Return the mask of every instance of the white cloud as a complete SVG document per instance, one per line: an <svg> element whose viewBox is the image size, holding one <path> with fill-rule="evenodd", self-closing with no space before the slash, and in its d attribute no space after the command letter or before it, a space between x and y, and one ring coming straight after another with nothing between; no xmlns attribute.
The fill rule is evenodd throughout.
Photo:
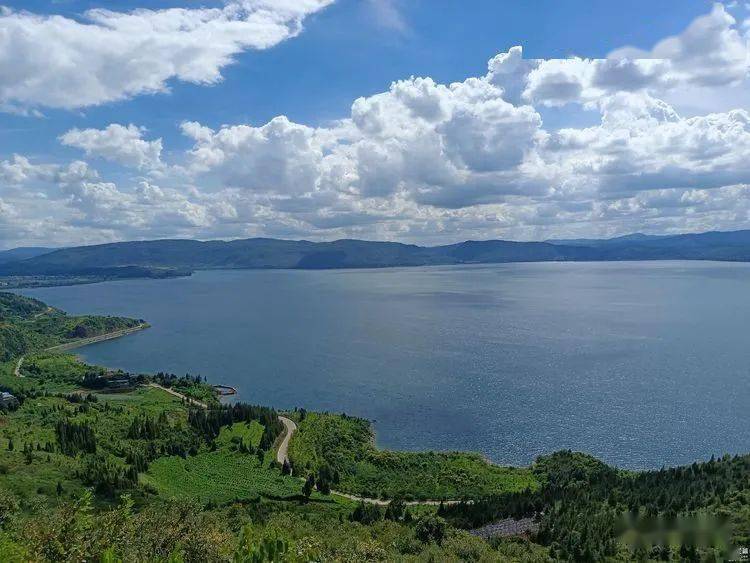
<svg viewBox="0 0 750 563"><path fill-rule="evenodd" d="M626 91L644 91L659 94L686 88L723 88L747 84L749 67L750 47L736 20L723 5L716 3L709 14L697 18L682 34L662 40L650 51L627 47L615 50L605 59L585 59L577 58L537 61L528 72L523 96L525 100L545 105L560 105L571 102L592 102L614 93Z"/></svg>
<svg viewBox="0 0 750 563"><path fill-rule="evenodd" d="M736 19L730 14L722 4L716 2L710 14L696 18L682 34L661 40L650 52L632 48L622 48L611 53L608 59L661 59L669 62L669 71L679 83L690 83L703 86L722 86L744 81L748 74L748 41L738 28Z"/></svg>
<svg viewBox="0 0 750 563"><path fill-rule="evenodd" d="M355 100L350 117L331 128L315 129L292 123L286 117L278 117L262 127L228 126L214 132L196 123L183 124L183 132L197 141L189 159L191 171L217 174L226 185L276 195L305 194L329 191L363 197L384 197L408 193L420 197L430 193L462 190L468 186L485 184L514 174L524 165L527 154L532 151L541 126L541 117L529 106L515 107L501 98L501 90L483 80L473 79L447 86L437 84L430 79L414 78L393 83L388 92ZM507 189L501 188L495 192L516 191L516 185Z"/></svg>
<svg viewBox="0 0 750 563"><path fill-rule="evenodd" d="M161 140L149 140L141 127L113 125L101 130L71 130L60 138L65 144L149 174L149 179L123 176L113 183L80 160L66 165L43 164L19 155L0 161L0 234L31 238L55 237L57 245L82 236L108 240L165 236L223 237L264 236L319 238L354 237L436 243L471 238L543 239L552 237L605 236L637 231L660 232L746 228L750 222L750 113L740 105L687 113L671 99L683 91L723 92L727 88L748 92L737 24L722 8L716 8L684 33L639 55L651 58L524 60L518 47L489 60L487 75L443 85L428 77L395 81L387 91L354 100L349 115L326 126L311 127L280 116L264 124L231 124L212 128L193 121L180 125L193 147L182 155L171 152L172 166L163 164ZM540 106L557 105L565 113L574 102L600 115L597 125L545 129ZM660 58L669 50L674 59ZM159 185L153 184L157 168Z"/></svg>
<svg viewBox="0 0 750 563"><path fill-rule="evenodd" d="M20 184L31 178L43 173L43 170L31 163L27 157L15 154L11 160L0 161L0 181L5 184L15 185Z"/></svg>
<svg viewBox="0 0 750 563"><path fill-rule="evenodd" d="M288 193L303 193L312 190L317 177L318 162L322 159L322 150L314 138L314 129L293 123L283 116L279 116L262 127L239 126L225 127L215 133L194 123L183 124L183 132L196 140L196 145L192 152L191 166L193 170L218 170L226 184L262 192L282 191Z"/></svg>
<svg viewBox="0 0 750 563"><path fill-rule="evenodd" d="M406 33L410 30L409 26L399 8L395 0L367 0L367 4L371 12L375 17L375 21L382 27L401 33Z"/></svg>
<svg viewBox="0 0 750 563"><path fill-rule="evenodd" d="M79 148L85 151L87 156L98 156L131 167L142 169L159 169L162 165L161 158L162 140L147 141L143 139L145 129L131 124L127 126L112 124L102 130L94 129L72 129L60 137L60 141L65 145Z"/></svg>
<svg viewBox="0 0 750 563"><path fill-rule="evenodd" d="M68 109L90 106L123 99L136 95L168 91L169 79L201 84L211 84L221 81L221 69L231 63L236 55L247 49L266 49L300 33L305 18L329 5L334 0L231 0L223 8L199 9L174 8L159 10L140 9L129 12L116 12L102 9L87 11L81 21L61 16L44 16L0 7L0 108L25 108L43 106Z"/></svg>

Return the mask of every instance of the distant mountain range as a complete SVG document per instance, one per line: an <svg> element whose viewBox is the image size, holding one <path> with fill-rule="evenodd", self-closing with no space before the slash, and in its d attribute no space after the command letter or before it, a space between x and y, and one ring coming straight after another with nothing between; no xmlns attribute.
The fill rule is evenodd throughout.
<svg viewBox="0 0 750 563"><path fill-rule="evenodd" d="M0 252L0 264L8 263L35 257L40 255L47 254L55 250L54 248L36 247L21 247Z"/></svg>
<svg viewBox="0 0 750 563"><path fill-rule="evenodd" d="M750 261L750 230L667 236L631 235L610 239L553 240L542 242L518 242L498 240L470 241L449 245L426 247L390 242L375 242L355 240L341 240L330 242L296 241L261 238L227 241L164 240L127 242L59 249L17 249L0 253L0 276L81 276L130 277L179 275L202 269L325 269L523 262L563 261L686 260Z"/></svg>

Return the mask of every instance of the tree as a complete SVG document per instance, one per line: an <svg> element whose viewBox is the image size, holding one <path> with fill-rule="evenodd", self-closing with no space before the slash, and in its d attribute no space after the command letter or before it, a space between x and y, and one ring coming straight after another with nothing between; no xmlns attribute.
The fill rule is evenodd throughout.
<svg viewBox="0 0 750 563"><path fill-rule="evenodd" d="M311 474L307 478L303 487L302 492L303 496L308 500L312 492L315 485L315 477Z"/></svg>
<svg viewBox="0 0 750 563"><path fill-rule="evenodd" d="M13 451L14 449L14 444L12 438L10 438L8 444L8 451Z"/></svg>
<svg viewBox="0 0 750 563"><path fill-rule="evenodd" d="M385 520L398 521L404 519L406 511L406 505L403 499L399 498L394 498L388 505L385 512Z"/></svg>
<svg viewBox="0 0 750 563"><path fill-rule="evenodd" d="M446 521L439 516L427 515L420 518L417 522L415 529L415 534L418 539L424 543L434 542L440 544L444 538L446 527Z"/></svg>
<svg viewBox="0 0 750 563"><path fill-rule="evenodd" d="M233 563L273 563L286 560L286 556L289 551L289 545L286 540L278 538L263 538L253 541L254 534L250 525L246 525L241 531L238 545L234 553L232 560Z"/></svg>
<svg viewBox="0 0 750 563"><path fill-rule="evenodd" d="M361 523L365 525L369 525L381 520L383 516L379 507L374 504L360 502L360 503L351 514L350 520Z"/></svg>
<svg viewBox="0 0 750 563"><path fill-rule="evenodd" d="M330 494L331 490L332 471L328 465L323 465L318 469L317 487L318 491L325 495Z"/></svg>

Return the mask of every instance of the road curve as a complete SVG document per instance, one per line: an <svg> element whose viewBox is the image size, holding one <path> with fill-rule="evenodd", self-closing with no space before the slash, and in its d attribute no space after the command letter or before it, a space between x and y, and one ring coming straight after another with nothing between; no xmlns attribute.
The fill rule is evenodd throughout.
<svg viewBox="0 0 750 563"><path fill-rule="evenodd" d="M276 458L278 463L283 465L284 461L288 461L288 448L292 435L297 429L296 423L289 418L279 415L278 417L285 427L285 433L277 451L277 455Z"/></svg>
<svg viewBox="0 0 750 563"><path fill-rule="evenodd" d="M278 417L285 427L285 434L277 451L276 459L279 464L283 464L285 460L289 461L288 452L288 447L291 439L294 433L297 429L296 423L289 418L279 415ZM359 496L334 490L331 490L331 494L354 501L382 506L386 506L392 501L386 500ZM444 501L432 500L424 500L420 501L409 501L404 504L411 506L418 505L432 505L436 506L442 503L446 505L457 504L461 501L451 500ZM305 480L301 475L298 479Z"/></svg>
<svg viewBox="0 0 750 563"><path fill-rule="evenodd" d="M15 367L14 372L15 377L23 377L23 376L20 372L21 367L24 360L24 356L21 356L18 361Z"/></svg>

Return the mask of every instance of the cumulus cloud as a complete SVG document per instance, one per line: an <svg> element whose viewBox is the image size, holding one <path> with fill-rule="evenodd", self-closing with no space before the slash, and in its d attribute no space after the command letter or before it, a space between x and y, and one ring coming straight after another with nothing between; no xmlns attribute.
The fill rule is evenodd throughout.
<svg viewBox="0 0 750 563"><path fill-rule="evenodd" d="M114 240L185 235L189 236L200 229L211 229L220 222L231 221L238 215L225 194L207 194L194 189L180 189L159 186L142 180L132 185L121 186L104 178L86 162L74 161L67 164L37 163L16 154L12 160L0 161L0 231L6 244L16 241L23 244L51 243L62 245L80 243L82 236L88 242L103 242ZM6 174L13 180L5 184Z"/></svg>
<svg viewBox="0 0 750 563"><path fill-rule="evenodd" d="M310 191L316 179L316 164L322 157L320 146L314 141L314 130L308 127L292 123L286 117L280 116L261 127L241 126L222 127L217 133L196 123L185 123L182 127L184 133L197 141L192 153L191 168L198 171L218 170L228 185L240 185L248 189L260 191L282 191L290 193Z"/></svg>
<svg viewBox="0 0 750 563"><path fill-rule="evenodd" d="M750 215L750 112L740 107L689 115L669 101L669 95L695 86L717 92L724 88L747 89L745 56L747 51L739 24L720 6L678 36L661 42L649 51L618 50L609 59L526 60L519 46L491 58L486 74L445 85L425 76L394 81L386 91L354 100L347 116L324 126L312 127L280 116L260 124L241 123L211 127L195 121L179 125L192 147L182 154L169 152L172 162L164 163L161 139L151 140L141 126L113 124L103 129L68 130L60 142L147 174L149 181L137 176L109 181L82 160L65 165L43 163L18 155L0 161L0 194L5 211L0 214L0 231L9 232L14 224L20 236L46 237L54 227L61 242L81 236L117 239L175 236L221 237L256 236L331 238L339 236L437 243L470 238L540 239L554 237L605 236L637 231L662 232L748 227ZM596 125L545 128L543 106L558 106L564 111L577 103L600 116Z"/></svg>
<svg viewBox="0 0 750 563"><path fill-rule="evenodd" d="M190 168L193 172L218 174L228 186L279 195L330 192L368 198L410 195L419 199L438 193L471 191L471 186L498 182L505 185L493 190L498 194L518 189L511 177L523 167L528 153L532 151L541 127L541 117L531 106L516 107L501 98L502 90L483 80L473 79L449 85L441 85L428 78L413 78L393 83L388 92L357 100L353 103L351 116L332 127L315 129L290 122L286 117L279 117L262 126L226 126L215 132L196 123L183 124L183 132L197 142L190 154ZM445 196L460 206L471 202Z"/></svg>
<svg viewBox="0 0 750 563"><path fill-rule="evenodd" d="M131 124L127 126L112 124L102 130L94 129L72 129L60 137L60 141L65 145L78 148L84 150L87 156L98 156L131 167L139 169L156 169L162 166L161 160L162 140L147 141L143 139L145 129Z"/></svg>
<svg viewBox="0 0 750 563"><path fill-rule="evenodd" d="M140 9L129 12L118 12L101 9L87 11L81 20L60 16L46 16L0 7L0 106L22 108L43 106L69 109L96 105L137 95L167 91L169 79L201 84L211 84L221 81L221 69L231 63L236 55L247 49L266 49L300 33L305 18L329 5L334 0L230 0L224 7L199 9L175 8L158 10Z"/></svg>
<svg viewBox="0 0 750 563"><path fill-rule="evenodd" d="M682 34L662 40L649 51L628 47L613 50L606 59L587 59L577 58L536 61L526 76L523 98L529 102L547 105L563 105L570 102L592 102L614 93L642 91L660 93L691 87L727 87L746 83L748 77L750 50L747 39L737 21L722 4L716 3L709 14L696 18Z"/></svg>
<svg viewBox="0 0 750 563"><path fill-rule="evenodd" d="M669 216L689 227L691 221L716 209L709 201L728 205L729 199L718 194L750 182L750 131L747 111L741 109L686 118L658 94L688 82L734 84L745 79L738 49L745 49L734 21L719 5L710 14L694 22L684 34L661 43L642 58L535 60L524 60L519 46L490 59L487 75L442 85L427 77L395 81L386 92L355 100L350 115L329 127L311 128L281 117L261 126L233 125L215 131L197 123L183 124L183 132L196 142L187 162L193 175L218 178L220 184L237 190L243 205L252 205L307 232L325 229L387 233L448 233L474 229L487 235L512 232L521 237L571 224L635 224L635 218L653 220ZM547 130L533 104L564 105L574 101L601 113L601 122L594 127ZM723 80L706 76L705 48L718 49L716 70ZM670 44L675 60L661 58ZM733 222L748 218L739 212Z"/></svg>

